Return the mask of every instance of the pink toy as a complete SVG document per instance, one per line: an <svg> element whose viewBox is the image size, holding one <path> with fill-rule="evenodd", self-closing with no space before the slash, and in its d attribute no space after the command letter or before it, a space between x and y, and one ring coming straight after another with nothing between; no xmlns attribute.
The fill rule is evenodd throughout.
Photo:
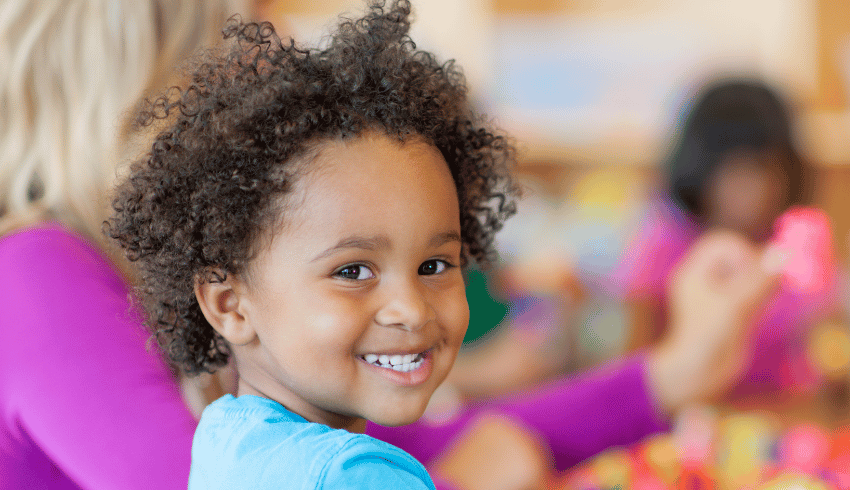
<svg viewBox="0 0 850 490"><path fill-rule="evenodd" d="M797 470L812 474L823 467L826 463L831 449L831 442L827 433L821 428L812 424L804 424L793 428L786 434L781 443L780 450L780 458L784 466L788 469Z"/></svg>
<svg viewBox="0 0 850 490"><path fill-rule="evenodd" d="M784 272L784 277L787 284L799 292L816 295L824 292L833 279L830 275L830 265L833 261L832 240L830 221L827 215L817 208L796 206L789 209L778 218L774 226L774 235L770 242L788 254Z"/></svg>

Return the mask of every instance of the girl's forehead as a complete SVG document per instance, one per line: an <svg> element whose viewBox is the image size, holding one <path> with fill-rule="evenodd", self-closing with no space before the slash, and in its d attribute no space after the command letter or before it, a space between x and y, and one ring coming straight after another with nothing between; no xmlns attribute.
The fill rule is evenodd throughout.
<svg viewBox="0 0 850 490"><path fill-rule="evenodd" d="M459 216L459 208L454 180L441 152L422 138L412 137L404 141L379 133L366 133L357 137L324 141L317 145L302 174L296 181L292 191L285 199L287 225L294 225L307 219L316 220L317 216L306 216L317 213L334 224L335 220L344 220L356 211L378 217L401 211L406 206L409 213L427 210Z"/></svg>
<svg viewBox="0 0 850 490"><path fill-rule="evenodd" d="M369 131L353 137L330 139L315 143L308 156L301 191L309 194L309 187L318 185L333 185L340 178L348 180L368 178L368 182L379 184L397 180L403 176L420 176L419 183L425 178L434 178L434 173L450 175L447 164L438 148L419 136L413 135L401 140L377 131ZM346 188L355 192L359 190Z"/></svg>

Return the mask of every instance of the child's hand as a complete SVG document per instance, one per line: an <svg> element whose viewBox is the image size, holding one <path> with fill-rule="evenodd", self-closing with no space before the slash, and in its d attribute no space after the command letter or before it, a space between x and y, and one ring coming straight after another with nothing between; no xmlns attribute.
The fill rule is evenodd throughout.
<svg viewBox="0 0 850 490"><path fill-rule="evenodd" d="M677 268L670 283L669 299L669 334L649 356L649 377L661 408L671 413L688 403L721 395L737 381L746 365L746 360L749 350L748 341L753 317L761 308L768 295L776 289L784 256L774 248L759 250L741 236L730 231L706 233L693 247Z"/></svg>

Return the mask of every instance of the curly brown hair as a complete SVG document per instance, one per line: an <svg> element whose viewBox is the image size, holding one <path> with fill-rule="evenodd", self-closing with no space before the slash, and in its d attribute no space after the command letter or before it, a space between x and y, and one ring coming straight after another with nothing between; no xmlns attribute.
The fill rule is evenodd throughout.
<svg viewBox="0 0 850 490"><path fill-rule="evenodd" d="M508 171L516 156L513 144L470 110L464 76L451 60L441 65L432 54L417 49L409 37L410 2L398 1L389 6L373 2L362 19L343 19L325 49L302 49L291 40L283 44L270 23L245 23L233 17L224 29L224 38L236 41L225 53L208 53L195 66L190 85L149 101L138 117L140 125L169 124L156 138L148 155L133 164L128 178L117 188L113 214L104 229L139 267L142 285L140 289L156 338L173 360L190 374L212 370L228 361L228 345L205 320L194 294L195 281L219 281L243 271L255 252L257 239L286 217L278 204L300 173L294 160L309 153L318 143L337 138L350 138L375 128L401 141L420 136L440 150L454 177L460 205L464 263L473 260L486 265L493 257L492 238L514 211L517 188Z"/></svg>

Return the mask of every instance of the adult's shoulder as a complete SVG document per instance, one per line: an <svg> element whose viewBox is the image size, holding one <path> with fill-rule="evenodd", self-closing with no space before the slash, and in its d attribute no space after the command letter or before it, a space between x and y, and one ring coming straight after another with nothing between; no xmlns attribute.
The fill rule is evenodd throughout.
<svg viewBox="0 0 850 490"><path fill-rule="evenodd" d="M92 242L80 234L57 222L44 222L33 226L17 230L0 237L0 269L4 278L14 281L24 281L24 284L33 282L40 283L46 280L55 283L78 279L81 274L87 279L94 279L108 282L109 286L124 288L123 280L115 267L105 254Z"/></svg>
<svg viewBox="0 0 850 490"><path fill-rule="evenodd" d="M13 262L22 259L29 261L48 261L53 262L56 258L64 256L77 259L82 255L100 255L98 249L87 239L58 222L43 222L24 228L18 229L0 237L0 263Z"/></svg>

